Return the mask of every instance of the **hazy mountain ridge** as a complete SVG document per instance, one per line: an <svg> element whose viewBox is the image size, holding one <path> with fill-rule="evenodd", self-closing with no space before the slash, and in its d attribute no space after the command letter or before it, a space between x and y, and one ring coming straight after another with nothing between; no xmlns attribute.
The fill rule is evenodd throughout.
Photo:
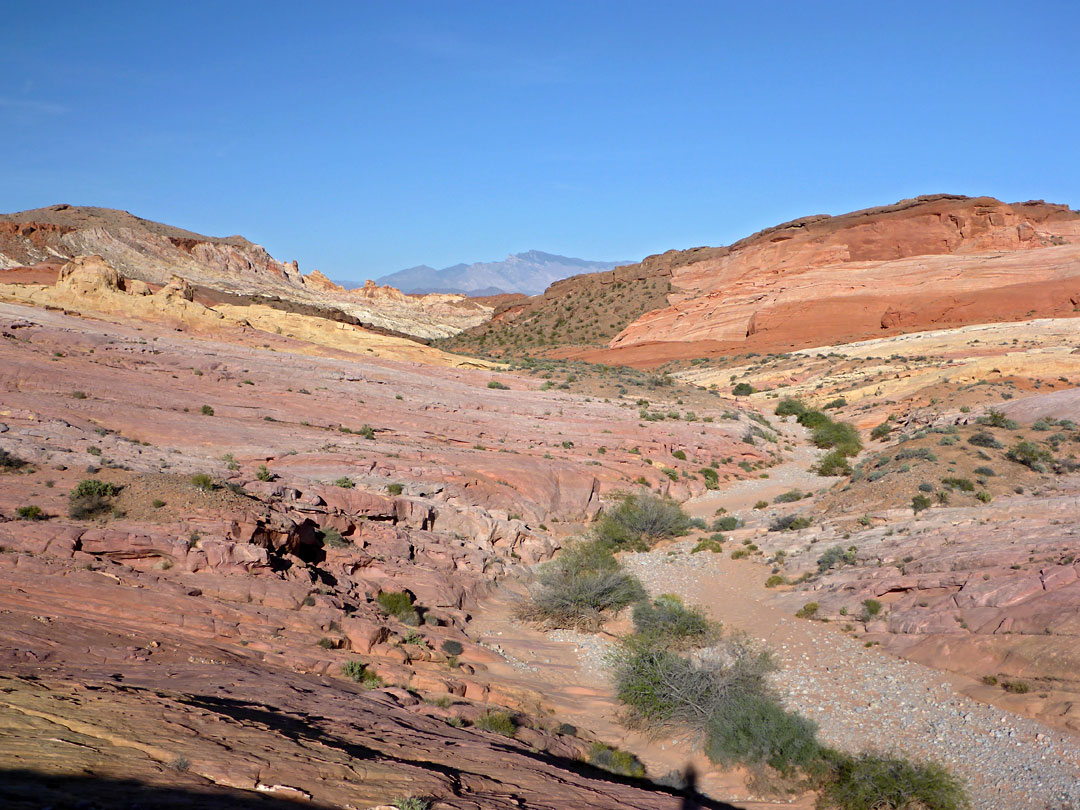
<svg viewBox="0 0 1080 810"><path fill-rule="evenodd" d="M407 293L452 292L480 295L517 292L533 295L543 292L551 283L581 273L609 270L629 262L623 261L606 262L588 260L552 254L537 250L508 255L503 261L462 263L439 269L424 265L404 269L377 279L379 283L391 285Z"/></svg>

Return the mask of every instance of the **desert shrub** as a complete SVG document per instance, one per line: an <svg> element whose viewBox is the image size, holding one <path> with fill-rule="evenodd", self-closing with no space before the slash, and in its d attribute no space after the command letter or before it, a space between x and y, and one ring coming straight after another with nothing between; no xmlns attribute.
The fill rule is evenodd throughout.
<svg viewBox="0 0 1080 810"><path fill-rule="evenodd" d="M853 547L846 549L841 546L837 545L826 550L818 559L817 563L818 569L818 573L821 574L834 568L855 564L856 560L856 549Z"/></svg>
<svg viewBox="0 0 1080 810"><path fill-rule="evenodd" d="M933 462L938 460L936 456L929 448L921 447L919 448L904 448L894 456L895 460L919 459Z"/></svg>
<svg viewBox="0 0 1080 810"><path fill-rule="evenodd" d="M927 493L933 492L934 488L932 484L926 482L922 482L917 487L920 492Z"/></svg>
<svg viewBox="0 0 1080 810"><path fill-rule="evenodd" d="M492 380L487 383L487 387L490 389L499 390L509 390L509 386L506 385L496 380Z"/></svg>
<svg viewBox="0 0 1080 810"><path fill-rule="evenodd" d="M913 497L912 500L912 507L915 514L931 507L931 501L929 497L920 494Z"/></svg>
<svg viewBox="0 0 1080 810"><path fill-rule="evenodd" d="M737 517L733 515L726 515L715 519L710 529L715 532L730 531L737 529L742 525L742 521Z"/></svg>
<svg viewBox="0 0 1080 810"><path fill-rule="evenodd" d="M774 505L775 504L796 502L804 498L804 493L800 490L794 489L776 496L773 500Z"/></svg>
<svg viewBox="0 0 1080 810"><path fill-rule="evenodd" d="M587 761L594 766L606 771L620 775L639 778L645 775L644 765L632 753L597 742L591 746L587 756Z"/></svg>
<svg viewBox="0 0 1080 810"><path fill-rule="evenodd" d="M703 478L706 489L715 490L719 488L719 479L717 471L711 467L703 467L698 472Z"/></svg>
<svg viewBox="0 0 1080 810"><path fill-rule="evenodd" d="M595 531L597 537L614 548L629 548L644 550L657 540L685 534L690 526L690 518L675 500L645 493L624 497L615 509L603 515Z"/></svg>
<svg viewBox="0 0 1080 810"><path fill-rule="evenodd" d="M113 484L95 479L84 479L69 494L69 516L74 519L85 519L110 509L112 503L108 500L118 492L118 488Z"/></svg>
<svg viewBox="0 0 1080 810"><path fill-rule="evenodd" d="M75 498L90 496L111 497L117 494L118 489L114 484L94 479L83 479L70 494Z"/></svg>
<svg viewBox="0 0 1080 810"><path fill-rule="evenodd" d="M984 490L976 493L976 497L980 502L984 503L988 503L993 499L989 492Z"/></svg>
<svg viewBox="0 0 1080 810"><path fill-rule="evenodd" d="M1004 446L991 434L985 431L979 431L968 437L968 443L975 446L990 448L1000 448Z"/></svg>
<svg viewBox="0 0 1080 810"><path fill-rule="evenodd" d="M847 456L856 455L862 447L857 431L851 424L831 421L814 428L810 439L818 448L833 449Z"/></svg>
<svg viewBox="0 0 1080 810"><path fill-rule="evenodd" d="M973 492L975 488L974 484L970 479L955 477L943 477L940 482L946 487L958 489L965 492Z"/></svg>
<svg viewBox="0 0 1080 810"><path fill-rule="evenodd" d="M674 649L683 649L705 646L718 636L719 626L709 620L700 609L685 606L677 595L665 594L650 602L643 601L634 606L633 621L636 635L644 642Z"/></svg>
<svg viewBox="0 0 1080 810"><path fill-rule="evenodd" d="M1023 681L1006 681L1002 683L1002 688L1006 691L1015 694L1027 694L1030 690L1030 685Z"/></svg>
<svg viewBox="0 0 1080 810"><path fill-rule="evenodd" d="M807 528L812 525L812 521L808 518L803 516L789 515L785 515L778 518L770 525L769 530L773 532L784 531L794 531Z"/></svg>
<svg viewBox="0 0 1080 810"><path fill-rule="evenodd" d="M1052 461L1051 453L1032 442L1022 441L1013 446L1006 454L1006 458L1029 468L1037 472L1046 472L1048 463Z"/></svg>
<svg viewBox="0 0 1080 810"><path fill-rule="evenodd" d="M528 602L521 610L523 617L553 627L572 627L582 629L593 629L601 624L606 616L644 598L645 592L639 581L624 570L612 554L609 544L599 540L572 545L554 560L541 566L535 587L531 589Z"/></svg>
<svg viewBox="0 0 1080 810"><path fill-rule="evenodd" d="M47 517L43 510L38 505L28 505L17 508L16 513L18 518L22 520L33 521L45 520Z"/></svg>
<svg viewBox="0 0 1080 810"><path fill-rule="evenodd" d="M787 584L787 580L783 575L776 574L767 578L764 584L764 587L769 588L773 588L778 586Z"/></svg>
<svg viewBox="0 0 1080 810"><path fill-rule="evenodd" d="M708 538L704 538L697 543L691 550L692 554L704 551L716 553L722 553L722 539L722 535L715 534ZM719 537L720 539L713 539Z"/></svg>
<svg viewBox="0 0 1080 810"><path fill-rule="evenodd" d="M812 430L833 423L829 416L821 411L808 409L799 414L797 419L798 423Z"/></svg>
<svg viewBox="0 0 1080 810"><path fill-rule="evenodd" d="M386 486L388 494L392 496L398 496L402 494L403 490L403 485L400 483L393 483Z"/></svg>
<svg viewBox="0 0 1080 810"><path fill-rule="evenodd" d="M993 477L997 474L991 467L987 466L979 466L974 469L974 474L985 477Z"/></svg>
<svg viewBox="0 0 1080 810"><path fill-rule="evenodd" d="M490 710L479 716L475 722L477 728L510 737L514 736L517 726L513 716L506 712Z"/></svg>
<svg viewBox="0 0 1080 810"><path fill-rule="evenodd" d="M16 470L27 466L27 462L10 453L9 451L0 449L0 470Z"/></svg>
<svg viewBox="0 0 1080 810"><path fill-rule="evenodd" d="M841 408L847 405L847 400L843 397L839 397L830 401L823 406L824 410Z"/></svg>
<svg viewBox="0 0 1080 810"><path fill-rule="evenodd" d="M410 626L418 626L420 622L420 616L414 605L414 597L408 591L381 591L376 598L383 611L388 615L396 618L403 623Z"/></svg>
<svg viewBox="0 0 1080 810"><path fill-rule="evenodd" d="M844 453L839 450L832 450L821 458L817 466L816 470L819 475L828 477L828 476L851 475L852 469Z"/></svg>
<svg viewBox="0 0 1080 810"><path fill-rule="evenodd" d="M343 663L342 667L342 673L346 677L369 688L376 688L382 685L382 679L376 674L368 670L365 664L357 660L354 660Z"/></svg>
<svg viewBox="0 0 1080 810"><path fill-rule="evenodd" d="M676 450L671 454L676 459L685 461L687 457L686 458L686 453L682 450Z"/></svg>
<svg viewBox="0 0 1080 810"><path fill-rule="evenodd" d="M819 609L819 603L815 602L808 602L795 613L795 617L808 619L813 618L817 613Z"/></svg>
<svg viewBox="0 0 1080 810"><path fill-rule="evenodd" d="M753 509L758 510L767 509L769 505L768 501L760 500L754 504Z"/></svg>
<svg viewBox="0 0 1080 810"><path fill-rule="evenodd" d="M273 480L273 474L264 463L257 468L256 475L257 479L264 482Z"/></svg>
<svg viewBox="0 0 1080 810"><path fill-rule="evenodd" d="M774 412L778 416L800 415L806 410L806 406L798 399L789 397L785 397L780 400Z"/></svg>
<svg viewBox="0 0 1080 810"><path fill-rule="evenodd" d="M737 397L744 396L749 396L757 391L749 383L742 382L735 385L732 390L733 395Z"/></svg>
<svg viewBox="0 0 1080 810"><path fill-rule="evenodd" d="M616 650L611 659L614 672L617 698L627 707L626 721L632 726L657 731L677 725L685 725L699 731L704 730L718 702L734 691L764 693L768 691L766 676L776 668L772 656L742 641L727 641L723 657L711 657L699 663L631 636Z"/></svg>
<svg viewBox="0 0 1080 810"><path fill-rule="evenodd" d="M958 444L959 440L957 436L948 435L941 438L938 443L941 446L952 446Z"/></svg>
<svg viewBox="0 0 1080 810"><path fill-rule="evenodd" d="M342 488L350 489L355 487L355 482L351 478L343 476L337 479L333 482L335 486Z"/></svg>
<svg viewBox="0 0 1080 810"><path fill-rule="evenodd" d="M776 699L770 695L751 692L735 692L719 704L709 721L704 751L711 761L728 766L738 763L749 764L765 764L785 775L806 768L819 759L821 748L816 739L816 726L812 721L784 709Z"/></svg>
<svg viewBox="0 0 1080 810"><path fill-rule="evenodd" d="M871 440L883 440L889 436L893 429L889 420L886 421L879 424L872 429L870 434Z"/></svg>
<svg viewBox="0 0 1080 810"><path fill-rule="evenodd" d="M428 810L430 803L428 800L418 797L410 796L394 799L393 804L395 810Z"/></svg>
<svg viewBox="0 0 1080 810"><path fill-rule="evenodd" d="M881 756L867 753L854 757L830 751L825 759L827 774L821 783L818 807L824 810L930 810L962 810L969 806L962 784L944 768L935 764L921 764L898 758Z"/></svg>
<svg viewBox="0 0 1080 810"><path fill-rule="evenodd" d="M867 599L863 601L863 610L861 615L864 622L878 615L881 611L883 607L882 603L875 599Z"/></svg>
<svg viewBox="0 0 1080 810"><path fill-rule="evenodd" d="M356 433L362 436L366 439L371 440L375 440L375 429L371 426L365 423Z"/></svg>
<svg viewBox="0 0 1080 810"><path fill-rule="evenodd" d="M202 415L213 416L215 412L213 408L209 405L205 404L201 406L200 411Z"/></svg>
<svg viewBox="0 0 1080 810"><path fill-rule="evenodd" d="M1013 420L1008 418L1000 411L991 409L985 415L978 417L976 421L980 424L986 426L1011 430L1015 430L1019 427L1018 423Z"/></svg>
<svg viewBox="0 0 1080 810"><path fill-rule="evenodd" d="M445 640L441 645L441 650L448 655L455 656L459 655L464 651L464 647L460 642L453 640Z"/></svg>
<svg viewBox="0 0 1080 810"><path fill-rule="evenodd" d="M326 527L321 530L319 534L324 546L329 548L340 549L350 547L350 542L341 536L339 531L332 527Z"/></svg>
<svg viewBox="0 0 1080 810"><path fill-rule="evenodd" d="M212 491L214 487L212 478L209 474L203 473L197 473L190 476L190 482L195 489L204 492Z"/></svg>

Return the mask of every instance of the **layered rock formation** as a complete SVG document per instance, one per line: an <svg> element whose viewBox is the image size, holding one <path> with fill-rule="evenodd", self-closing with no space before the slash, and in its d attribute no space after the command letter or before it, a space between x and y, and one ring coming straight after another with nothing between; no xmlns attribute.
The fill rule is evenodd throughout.
<svg viewBox="0 0 1080 810"><path fill-rule="evenodd" d="M286 263L275 260L265 249L239 236L210 237L137 217L127 212L101 208L60 205L0 216L0 281L4 281L4 270L35 266L39 271L37 278L22 272L9 280L41 283L41 274L81 255L98 255L121 276L156 285L166 284L174 275L185 279L197 289L251 297L266 305L298 304L333 315L342 312L364 324L422 338L446 337L488 319L493 307L462 295L406 296L392 288L375 286L372 281L359 291L345 291L317 272L304 277L295 261Z"/></svg>
<svg viewBox="0 0 1080 810"><path fill-rule="evenodd" d="M1034 202L1009 205L990 198L968 198L937 195L835 217L810 217L771 228L725 248L701 251L656 262L650 271L670 275L673 290L669 306L641 316L609 343L614 350L658 342L714 342L731 348L788 349L932 328L1070 314L1080 302L1080 214L1063 206Z"/></svg>

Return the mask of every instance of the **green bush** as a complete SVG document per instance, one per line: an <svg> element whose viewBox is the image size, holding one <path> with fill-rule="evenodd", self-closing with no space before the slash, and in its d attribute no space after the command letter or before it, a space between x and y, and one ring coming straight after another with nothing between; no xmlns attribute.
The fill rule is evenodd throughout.
<svg viewBox="0 0 1080 810"><path fill-rule="evenodd" d="M685 461L687 458L686 453L682 450L675 450L672 454L673 457L679 460Z"/></svg>
<svg viewBox="0 0 1080 810"><path fill-rule="evenodd" d="M773 503L776 504L796 502L803 499L804 495L800 489L794 489L776 496L773 500Z"/></svg>
<svg viewBox="0 0 1080 810"><path fill-rule="evenodd" d="M1050 452L1029 441L1022 441L1013 446L1006 454L1006 458L1029 468L1036 472L1046 472L1048 464L1053 460Z"/></svg>
<svg viewBox="0 0 1080 810"><path fill-rule="evenodd" d="M877 616L883 608L883 606L881 602L875 599L867 599L862 602L863 608L861 616L863 621L867 621L872 618Z"/></svg>
<svg viewBox="0 0 1080 810"><path fill-rule="evenodd" d="M6 450L0 449L0 470L16 470L25 467L28 463L22 459L12 454Z"/></svg>
<svg viewBox="0 0 1080 810"><path fill-rule="evenodd" d="M845 549L839 544L828 549L819 557L817 562L819 575L827 571L846 565L854 565L857 559L856 554L856 549L852 547Z"/></svg>
<svg viewBox="0 0 1080 810"><path fill-rule="evenodd" d="M403 485L400 483L393 483L386 486L388 494L392 496L400 496L403 491Z"/></svg>
<svg viewBox="0 0 1080 810"><path fill-rule="evenodd" d="M974 484L970 479L954 477L943 477L940 482L948 488L954 488L966 492L973 492L975 488Z"/></svg>
<svg viewBox="0 0 1080 810"><path fill-rule="evenodd" d="M16 511L18 518L22 520L33 521L45 520L47 516L39 506L36 505L20 506Z"/></svg>
<svg viewBox="0 0 1080 810"><path fill-rule="evenodd" d="M539 571L536 585L531 589L529 599L520 612L524 618L552 627L569 627L581 629L595 629L610 615L644 598L644 589L635 577L624 571L611 552L611 547L603 541L594 540L569 547L553 561L544 564Z"/></svg>
<svg viewBox="0 0 1080 810"><path fill-rule="evenodd" d="M821 748L816 739L816 725L810 720L785 710L774 697L753 692L735 693L720 703L710 719L704 750L711 761L729 767L735 764L766 764L782 774L790 774L809 767L820 757Z"/></svg>
<svg viewBox="0 0 1080 810"><path fill-rule="evenodd" d="M514 736L517 728L516 720L508 712L489 710L475 720L475 726L483 730L496 733L510 737Z"/></svg>
<svg viewBox="0 0 1080 810"><path fill-rule="evenodd" d="M414 605L414 597L406 591L381 591L376 598L380 606L387 615L394 617L408 626L420 626L420 616Z"/></svg>
<svg viewBox="0 0 1080 810"><path fill-rule="evenodd" d="M596 536L615 549L628 548L638 550L646 550L658 540L685 534L690 527L691 521L680 505L673 500L646 493L624 496L615 509L603 515L595 530Z"/></svg>
<svg viewBox="0 0 1080 810"><path fill-rule="evenodd" d="M823 456L819 462L816 469L817 473L822 476L829 476L852 475L852 469L847 460L847 456L841 450L833 450Z"/></svg>
<svg viewBox="0 0 1080 810"><path fill-rule="evenodd" d="M823 410L835 409L844 407L848 404L846 399L843 397L839 397L830 401L823 406Z"/></svg>
<svg viewBox="0 0 1080 810"><path fill-rule="evenodd" d="M872 429L870 434L871 440L885 440L891 433L893 428L889 420L886 421L879 424Z"/></svg>
<svg viewBox="0 0 1080 810"><path fill-rule="evenodd" d="M362 684L369 689L377 688L382 685L382 681L380 677L374 673L368 670L365 664L356 660L346 662L342 666L342 671L345 677Z"/></svg>
<svg viewBox="0 0 1080 810"><path fill-rule="evenodd" d="M376 436L374 428L367 424L365 424L356 432L368 440L374 440Z"/></svg>
<svg viewBox="0 0 1080 810"><path fill-rule="evenodd" d="M719 478L716 469L709 467L703 467L698 472L703 478L706 489L711 490L715 490L719 488Z"/></svg>
<svg viewBox="0 0 1080 810"><path fill-rule="evenodd" d="M351 489L355 487L355 482L351 478L343 476L337 479L333 482L335 486L342 488Z"/></svg>
<svg viewBox="0 0 1080 810"><path fill-rule="evenodd" d="M778 416L787 416L791 415L798 416L802 414L806 410L806 406L798 399L789 397L785 397L780 400L774 412Z"/></svg>
<svg viewBox="0 0 1080 810"><path fill-rule="evenodd" d="M737 516L731 515L726 515L715 519L710 529L715 532L732 531L741 527L742 522Z"/></svg>
<svg viewBox="0 0 1080 810"><path fill-rule="evenodd" d="M932 502L929 497L920 494L913 497L912 500L912 507L915 514L917 514L926 509L930 508Z"/></svg>
<svg viewBox="0 0 1080 810"><path fill-rule="evenodd" d="M828 415L818 410L805 410L799 414L797 419L798 423L811 430L833 423Z"/></svg>
<svg viewBox="0 0 1080 810"><path fill-rule="evenodd" d="M1000 448L1004 446L991 434L985 431L978 431L970 436L968 439L969 444L980 447L993 448Z"/></svg>
<svg viewBox="0 0 1080 810"><path fill-rule="evenodd" d="M324 546L329 548L338 549L347 548L352 544L342 536L339 531L332 527L325 527L320 532L320 536Z"/></svg>
<svg viewBox="0 0 1080 810"><path fill-rule="evenodd" d="M918 764L903 759L866 753L855 757L830 751L825 758L827 775L821 780L818 807L822 810L941 810L963 810L969 806L963 785L943 767L933 764Z"/></svg>
<svg viewBox="0 0 1080 810"><path fill-rule="evenodd" d="M706 646L719 636L719 625L710 621L699 608L686 607L678 596L665 593L651 602L642 601L633 608L633 621L636 635L644 642L673 649L684 649Z"/></svg>
<svg viewBox="0 0 1080 810"><path fill-rule="evenodd" d="M69 516L74 519L86 519L110 509L112 504L108 499L117 494L118 488L113 484L95 479L84 479L69 494Z"/></svg>
<svg viewBox="0 0 1080 810"><path fill-rule="evenodd" d="M193 487L199 491L208 492L213 490L214 486L212 477L208 474L204 473L198 473L191 475L189 480Z"/></svg>
<svg viewBox="0 0 1080 810"><path fill-rule="evenodd" d="M594 766L609 772L624 776L640 778L645 775L644 765L631 753L595 741L591 747L587 756L587 761Z"/></svg>
<svg viewBox="0 0 1080 810"><path fill-rule="evenodd" d="M813 618L817 613L819 609L819 603L815 602L808 602L795 613L795 617L808 619Z"/></svg>
<svg viewBox="0 0 1080 810"><path fill-rule="evenodd" d="M750 384L743 382L734 386L732 390L733 395L737 397L744 396L749 396L757 391Z"/></svg>
<svg viewBox="0 0 1080 810"><path fill-rule="evenodd" d="M462 654L464 647L460 642L453 640L445 640L441 645L441 650L448 655L455 656Z"/></svg>
<svg viewBox="0 0 1080 810"><path fill-rule="evenodd" d="M819 448L833 449L847 456L856 455L862 447L857 431L851 424L830 421L827 423L814 428L810 440Z"/></svg>
<svg viewBox="0 0 1080 810"><path fill-rule="evenodd" d="M1007 418L1003 412L991 409L985 415L978 417L976 421L980 424L986 426L1014 430L1018 429L1018 423L1011 419Z"/></svg>
<svg viewBox="0 0 1080 810"><path fill-rule="evenodd" d="M987 478L996 476L994 469L988 466L980 466L975 468L973 472L977 475L982 476Z"/></svg>
<svg viewBox="0 0 1080 810"><path fill-rule="evenodd" d="M394 799L393 804L395 810L427 810L431 806L429 801L418 797L410 796Z"/></svg>
<svg viewBox="0 0 1080 810"><path fill-rule="evenodd" d="M273 474L264 463L257 468L256 474L257 480L266 482L274 479Z"/></svg>
<svg viewBox="0 0 1080 810"><path fill-rule="evenodd" d="M487 387L490 389L501 390L509 390L509 386L506 385L496 380L492 380L487 383Z"/></svg>
<svg viewBox="0 0 1080 810"><path fill-rule="evenodd" d="M210 406L205 404L201 406L200 411L202 415L210 416L214 416L214 409Z"/></svg>
<svg viewBox="0 0 1080 810"><path fill-rule="evenodd" d="M918 448L904 448L894 456L895 460L919 459L933 462L937 460L937 456L928 448L920 447Z"/></svg>
<svg viewBox="0 0 1080 810"><path fill-rule="evenodd" d="M812 521L807 517L792 515L785 515L776 519L769 527L769 531L773 532L784 531L794 531L807 528L812 525Z"/></svg>

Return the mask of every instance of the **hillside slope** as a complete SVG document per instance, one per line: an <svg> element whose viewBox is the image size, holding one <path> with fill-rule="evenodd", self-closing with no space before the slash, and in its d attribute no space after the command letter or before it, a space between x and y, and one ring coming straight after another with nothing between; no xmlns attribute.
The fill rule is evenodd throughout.
<svg viewBox="0 0 1080 810"><path fill-rule="evenodd" d="M78 256L100 256L122 276L156 285L166 285L174 275L181 277L213 301L224 295L245 297L241 303L259 303L293 311L299 306L305 311L338 319L343 312L351 321L425 339L444 337L487 320L494 307L459 295L407 296L395 289L369 283L362 288L348 291L328 281L320 272L302 275L296 262L280 263L263 248L240 236L212 237L140 218L124 211L102 208L59 205L0 216L0 269L16 277L4 280L51 284L52 279L40 277ZM11 268L35 266L35 277Z"/></svg>
<svg viewBox="0 0 1080 810"><path fill-rule="evenodd" d="M494 320L455 338L458 348L542 349L554 354L608 363L654 366L668 361L750 350L779 351L968 324L1071 315L1080 303L1080 212L1041 201L1007 204L992 198L932 195L838 216L813 216L775 226L725 247L705 247L650 256L638 264L560 282L526 304L496 312ZM611 296L599 325L589 309L620 281L634 282Z"/></svg>

